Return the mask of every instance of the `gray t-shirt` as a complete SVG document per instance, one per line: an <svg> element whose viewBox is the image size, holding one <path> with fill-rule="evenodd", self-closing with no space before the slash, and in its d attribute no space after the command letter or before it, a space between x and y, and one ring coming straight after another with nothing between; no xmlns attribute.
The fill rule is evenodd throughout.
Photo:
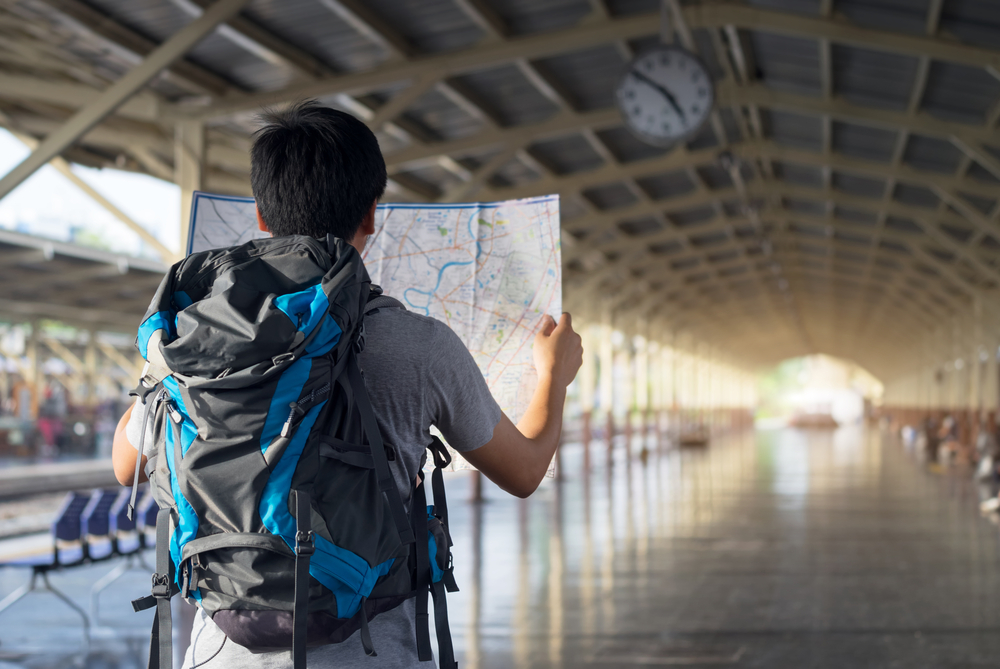
<svg viewBox="0 0 1000 669"><path fill-rule="evenodd" d="M475 450L489 441L502 415L471 355L453 331L439 320L395 308L379 309L365 318L366 347L359 359L384 441L395 447L398 457L390 465L405 499L416 476L426 447L431 441L429 427L435 425L451 446L459 451ZM345 642L308 650L308 663L311 669L422 669L428 665L418 662L415 641L415 607L412 599L396 609L377 616L370 625L372 639L378 654L374 659L365 655L357 633ZM206 614L198 609L184 665L185 669L198 665L209 669L227 667L270 669L291 667L291 651L255 654L228 640ZM132 444L137 446L142 428L142 413L137 406L127 426L126 435Z"/></svg>

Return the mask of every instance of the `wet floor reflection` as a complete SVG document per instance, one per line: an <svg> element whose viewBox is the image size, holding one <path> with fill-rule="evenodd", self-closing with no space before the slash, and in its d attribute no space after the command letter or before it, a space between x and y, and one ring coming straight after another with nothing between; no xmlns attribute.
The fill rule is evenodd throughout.
<svg viewBox="0 0 1000 669"><path fill-rule="evenodd" d="M637 436L629 449L619 440L606 467L606 452L592 451L590 474L584 475L582 447L570 444L564 449L562 482L550 480L528 501L514 499L487 484L485 504L469 504L469 475L457 473L449 480L457 578L462 591L448 599L462 669L679 666L841 669L859 667L955 668L1000 666L1000 530L977 516L978 492L967 469L931 473L901 447L857 428L832 431L764 430L718 438L707 448L682 450L662 448ZM0 665L47 669L71 665L131 669L142 665L148 641L149 617L129 611L124 595L148 588L148 573L138 571L122 581L120 606L101 604L108 621L97 631L89 660L79 652L79 621L41 595L1 622ZM83 594L108 569L104 564L59 575L66 590ZM23 573L0 570L0 597L23 583ZM12 653L13 648L28 648L31 658Z"/></svg>
<svg viewBox="0 0 1000 669"><path fill-rule="evenodd" d="M562 482L550 480L529 501L516 500L487 485L485 503L458 506L453 512L456 572L463 591L451 599L457 644L465 668L734 664L749 667L806 667L885 666L902 661L908 667L972 666L981 657L997 658L1000 650L1000 533L975 514L976 490L962 472L929 474L899 447L859 428L833 431L782 430L737 434L717 439L706 449L662 449L635 436L630 449L618 441L610 461L593 457L594 469L584 475L583 448L569 444L562 455ZM450 484L461 499L460 474Z"/></svg>

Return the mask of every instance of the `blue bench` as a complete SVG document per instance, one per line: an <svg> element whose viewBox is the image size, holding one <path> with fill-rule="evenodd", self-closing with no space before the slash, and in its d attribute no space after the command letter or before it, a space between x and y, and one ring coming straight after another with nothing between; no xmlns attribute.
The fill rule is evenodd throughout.
<svg viewBox="0 0 1000 669"><path fill-rule="evenodd" d="M117 558L125 558L124 562L96 582L91 592L91 609L96 621L97 597L101 591L138 564L150 571L154 571L142 560L142 551L155 545L155 536L148 533L154 531L158 507L152 497L143 490L140 494L135 518L131 520L126 516L130 490L120 488L111 490L96 490L88 493L74 492L68 494L52 525L52 550L25 557L0 562L0 567L18 567L31 569L30 581L0 601L0 614L32 592L50 592L59 598L81 617L84 627L84 634L89 643L91 619L85 611L62 592L53 587L49 579L50 572L87 564L93 564Z"/></svg>

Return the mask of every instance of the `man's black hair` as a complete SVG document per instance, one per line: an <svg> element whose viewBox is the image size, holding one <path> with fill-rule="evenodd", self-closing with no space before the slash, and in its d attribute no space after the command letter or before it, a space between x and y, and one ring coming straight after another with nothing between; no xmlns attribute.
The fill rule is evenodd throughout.
<svg viewBox="0 0 1000 669"><path fill-rule="evenodd" d="M256 132L251 150L251 187L262 217L274 236L301 235L323 238L329 233L349 241L353 238L372 204L383 195L387 181L386 167L376 137L366 125L348 113L322 106L313 100L307 100L280 111L267 111L260 117L265 125Z"/></svg>

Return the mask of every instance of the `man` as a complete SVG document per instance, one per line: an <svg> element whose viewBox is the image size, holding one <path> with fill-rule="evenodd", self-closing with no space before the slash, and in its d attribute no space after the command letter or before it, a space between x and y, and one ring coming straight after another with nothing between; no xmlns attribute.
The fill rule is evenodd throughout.
<svg viewBox="0 0 1000 669"><path fill-rule="evenodd" d="M563 314L558 323L546 315L534 342L534 358L540 381L526 413L517 426L499 409L472 357L456 335L443 322L402 309L380 309L366 317L366 348L359 357L383 437L400 455L390 464L404 499L417 475L432 424L474 466L507 492L524 498L532 493L543 478L559 441L566 390L582 363L581 338L573 331L569 314ZM360 253L374 230L375 207L386 186L386 167L375 137L365 125L348 114L305 101L285 111L267 114L251 150L251 183L258 206L258 227L274 236L307 235L323 239L329 232L346 240ZM357 639L309 650L309 667L419 668L431 666L418 661L415 640L415 611L413 599L371 621L371 634L379 643L378 657L366 657ZM211 619L198 610L184 667L291 667L289 651L254 654L227 639ZM123 485L131 485L141 431L141 412L131 407L122 418L115 433L113 459L116 476Z"/></svg>

